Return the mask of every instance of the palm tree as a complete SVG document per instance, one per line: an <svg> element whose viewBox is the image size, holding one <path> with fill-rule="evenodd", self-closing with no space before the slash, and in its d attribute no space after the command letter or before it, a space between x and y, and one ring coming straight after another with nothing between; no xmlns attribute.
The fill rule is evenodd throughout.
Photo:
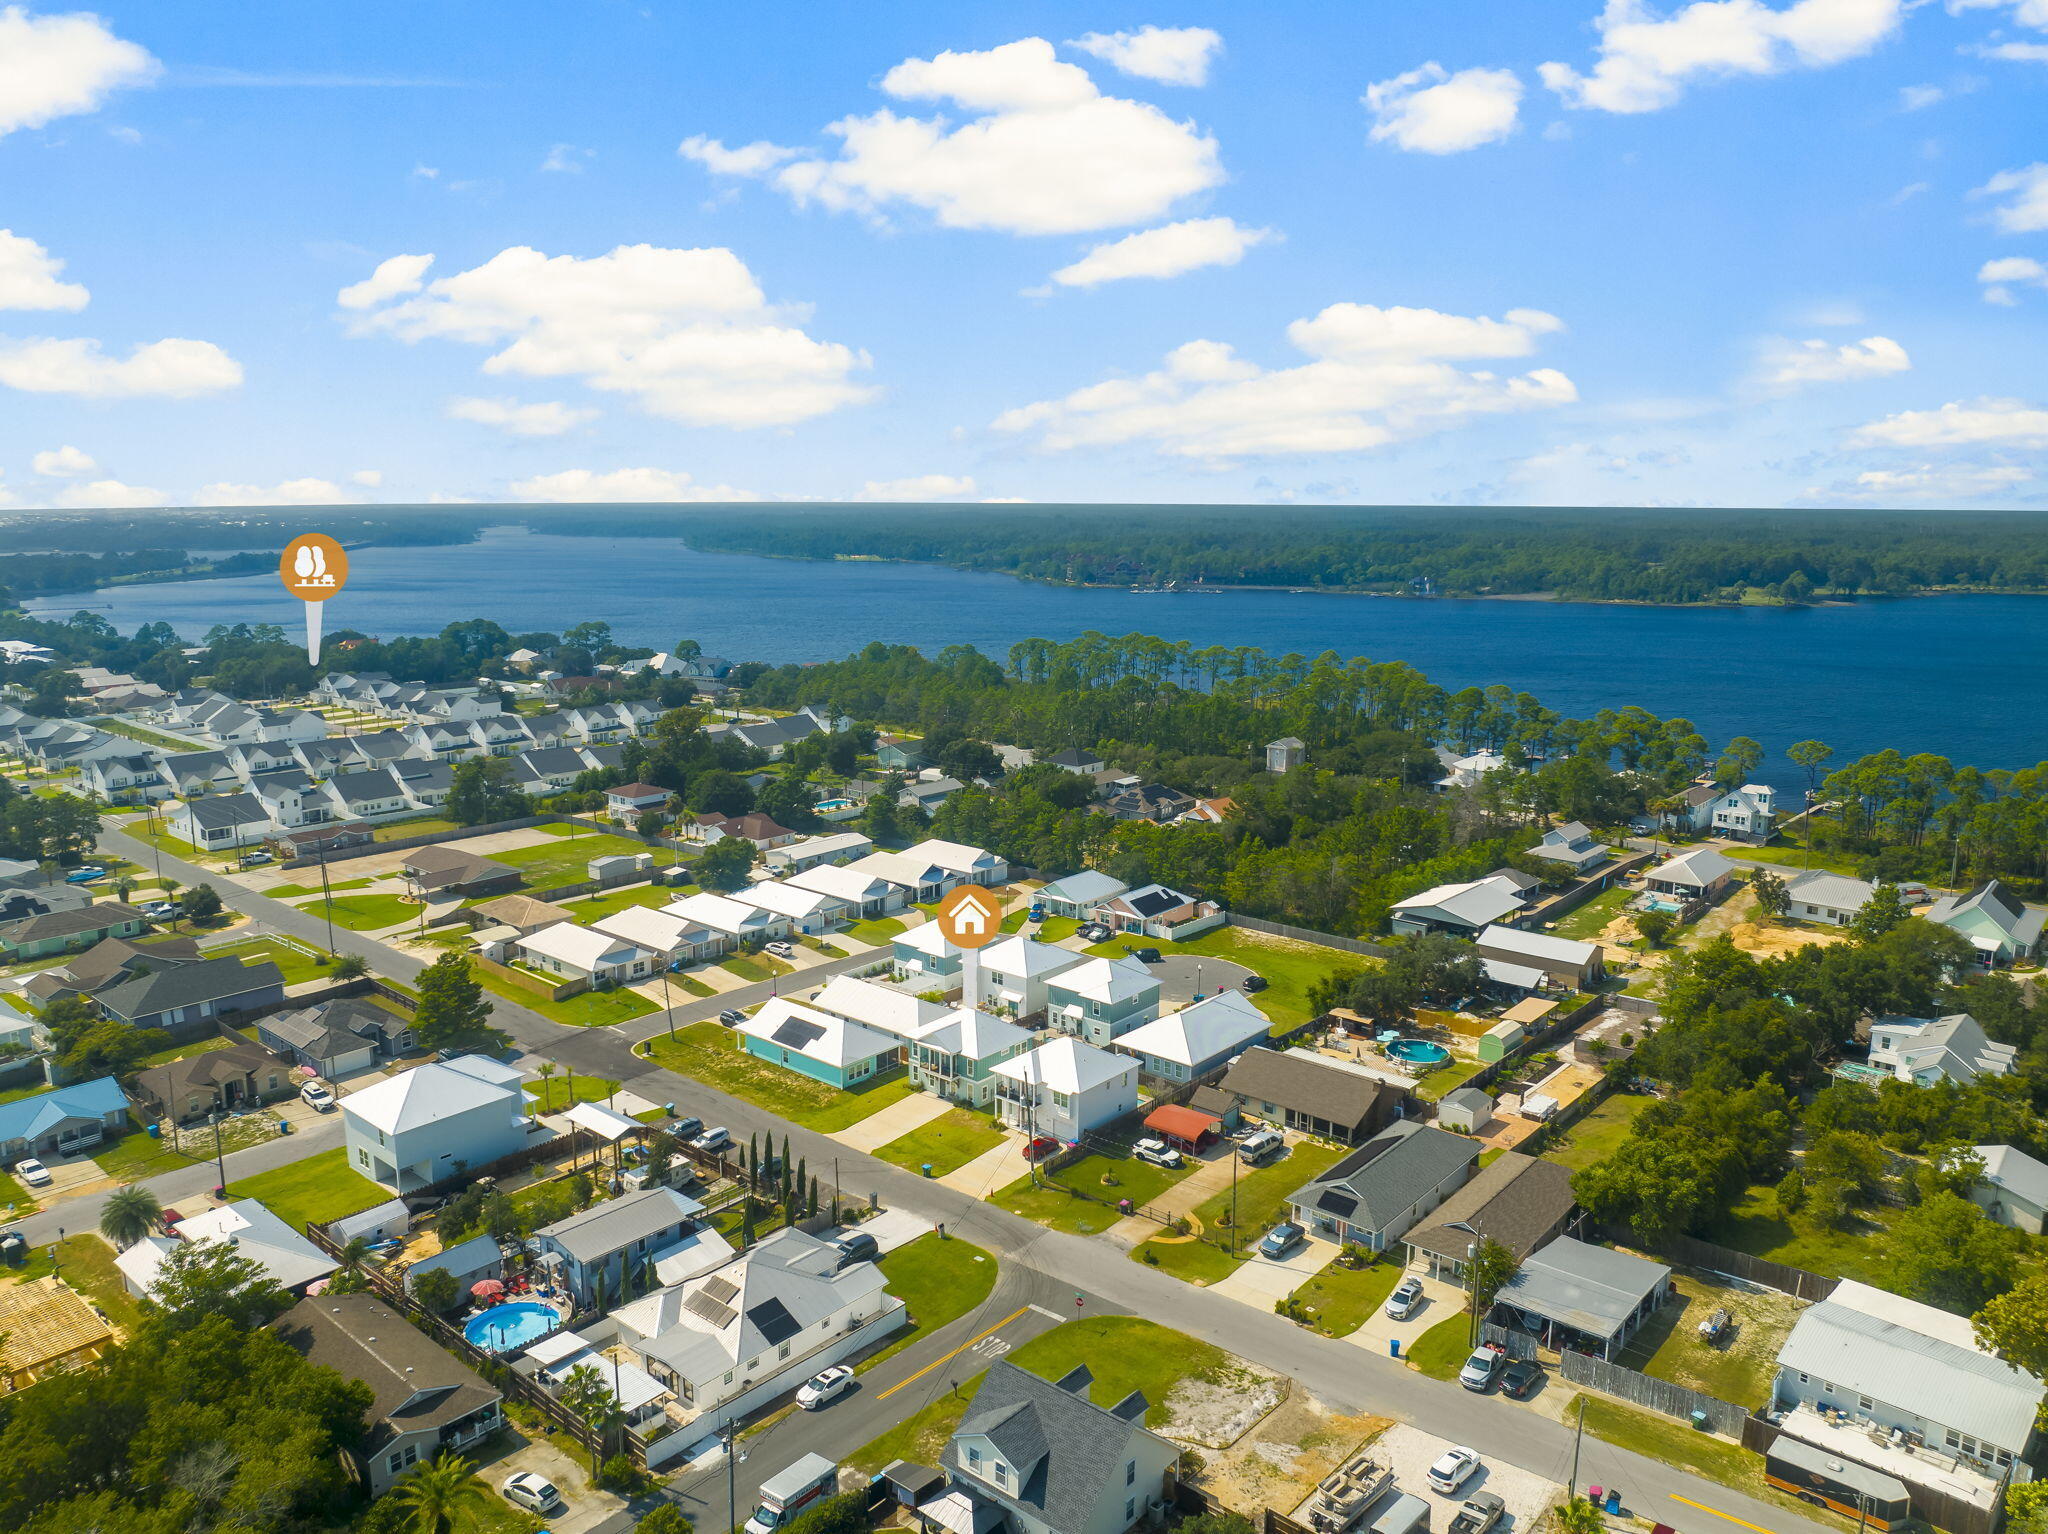
<svg viewBox="0 0 2048 1534"><path fill-rule="evenodd" d="M1561 1534L1603 1534L1605 1523L1599 1506L1584 1496L1578 1496L1557 1507L1554 1519Z"/></svg>
<svg viewBox="0 0 2048 1534"><path fill-rule="evenodd" d="M617 1397L606 1383L600 1369L584 1363L570 1370L557 1394L561 1404L592 1428L595 1438L592 1448L592 1480L596 1480L600 1470L607 1434L625 1420Z"/></svg>
<svg viewBox="0 0 2048 1534"><path fill-rule="evenodd" d="M551 1095L550 1078L558 1071L558 1066L552 1061L542 1061L536 1069L543 1083L542 1114L549 1112Z"/></svg>
<svg viewBox="0 0 2048 1534"><path fill-rule="evenodd" d="M103 1206L99 1224L101 1233L119 1249L126 1249L148 1235L159 1223L162 1212L160 1201L147 1188L133 1184L120 1187L109 1196Z"/></svg>
<svg viewBox="0 0 2048 1534"><path fill-rule="evenodd" d="M468 1459L446 1452L414 1469L391 1493L410 1514L413 1534L448 1534L460 1515L471 1508L480 1509L490 1503L489 1491L474 1475L475 1465Z"/></svg>
<svg viewBox="0 0 2048 1534"><path fill-rule="evenodd" d="M369 1286L364 1270L370 1256L370 1243L367 1237L359 1235L349 1240L338 1255L339 1269L329 1283L328 1293L357 1293L366 1291Z"/></svg>

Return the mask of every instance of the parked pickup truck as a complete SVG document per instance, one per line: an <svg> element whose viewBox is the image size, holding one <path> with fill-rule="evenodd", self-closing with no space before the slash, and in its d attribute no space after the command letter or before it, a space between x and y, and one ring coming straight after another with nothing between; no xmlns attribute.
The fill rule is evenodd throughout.
<svg viewBox="0 0 2048 1534"><path fill-rule="evenodd" d="M1488 1534L1502 1519L1505 1508L1503 1499L1499 1495L1479 1490L1466 1499L1453 1517L1449 1526L1449 1534Z"/></svg>

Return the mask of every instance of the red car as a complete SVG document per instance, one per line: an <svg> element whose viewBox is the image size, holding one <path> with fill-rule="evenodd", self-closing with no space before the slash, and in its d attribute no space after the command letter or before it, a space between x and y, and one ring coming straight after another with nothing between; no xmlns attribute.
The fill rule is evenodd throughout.
<svg viewBox="0 0 2048 1534"><path fill-rule="evenodd" d="M1053 1154L1060 1148L1060 1141L1050 1137L1040 1136L1033 1139L1026 1147L1024 1153L1028 1161L1035 1162Z"/></svg>

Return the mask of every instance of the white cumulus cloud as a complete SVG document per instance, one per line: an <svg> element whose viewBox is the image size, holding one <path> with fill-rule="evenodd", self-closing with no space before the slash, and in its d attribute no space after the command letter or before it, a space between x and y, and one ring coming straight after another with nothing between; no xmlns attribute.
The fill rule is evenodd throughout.
<svg viewBox="0 0 2048 1534"><path fill-rule="evenodd" d="M1059 60L1046 39L1031 37L980 52L943 52L930 59L909 58L886 73L880 89L899 101L946 101L968 117L902 115L890 108L843 118L824 130L840 142L835 157L807 153L773 172L773 183L798 204L880 217L899 205L924 210L945 227L1035 235L1081 233L1147 222L1224 179L1214 139L1149 104L1102 94L1082 67ZM747 155L701 140L700 160L715 146L723 155Z"/></svg>
<svg viewBox="0 0 2048 1534"><path fill-rule="evenodd" d="M863 490L853 499L865 501L898 502L919 502L972 495L977 487L973 477L931 473L882 481L871 480L864 483Z"/></svg>
<svg viewBox="0 0 2048 1534"><path fill-rule="evenodd" d="M2004 61L2048 64L2048 43L2011 42L2002 44L1984 46L1974 50L1980 56Z"/></svg>
<svg viewBox="0 0 2048 1534"><path fill-rule="evenodd" d="M329 480L313 477L302 477L267 486L246 483L218 482L202 486L193 498L193 504L203 506L333 505L354 503L359 499Z"/></svg>
<svg viewBox="0 0 2048 1534"><path fill-rule="evenodd" d="M2005 205L1994 210L1993 221L1998 228L2007 233L2028 233L2048 229L2048 163L2037 162L2027 166L1998 173L1971 195L2009 197Z"/></svg>
<svg viewBox="0 0 2048 1534"><path fill-rule="evenodd" d="M1974 10L2008 11L2015 23L2048 30L2048 0L1948 0L1947 9L1952 15Z"/></svg>
<svg viewBox="0 0 2048 1534"><path fill-rule="evenodd" d="M432 254L400 254L380 262L368 278L343 288L337 294L337 303L346 310L366 310L403 295L418 292L423 284L423 277L435 258Z"/></svg>
<svg viewBox="0 0 2048 1534"><path fill-rule="evenodd" d="M1363 101L1376 119L1369 138L1409 151L1436 154L1458 153L1507 137L1515 130L1523 86L1512 70L1471 68L1451 73L1432 60L1414 70L1369 86Z"/></svg>
<svg viewBox="0 0 2048 1534"><path fill-rule="evenodd" d="M519 500L541 502L651 502L750 501L762 499L756 494L724 485L701 485L686 472L649 468L631 468L602 472L579 468L515 481L510 490Z"/></svg>
<svg viewBox="0 0 2048 1534"><path fill-rule="evenodd" d="M1910 370L1910 357L1899 343L1882 335L1836 346L1818 338L1800 341L1774 337L1763 346L1757 379L1764 388L1776 392L1789 392L1809 385L1862 380Z"/></svg>
<svg viewBox="0 0 2048 1534"><path fill-rule="evenodd" d="M2032 470L2016 465L1981 466L1925 465L1899 470L1874 470L1862 472L1840 492L1852 498L1880 500L1916 498L1945 499L1993 495L2009 492L2031 483L2036 478Z"/></svg>
<svg viewBox="0 0 2048 1534"><path fill-rule="evenodd" d="M1621 113L1649 112L1673 105L1694 80L1777 74L1791 69L1824 67L1866 54L1899 30L1907 0L1801 0L1776 8L1751 0L1697 0L1662 15L1643 0L1609 0L1594 24L1599 36L1598 61L1587 75L1564 63L1545 63L1538 68L1542 81L1571 107Z"/></svg>
<svg viewBox="0 0 2048 1534"><path fill-rule="evenodd" d="M1562 321L1537 310L1511 310L1501 319L1459 316L1432 310L1339 303L1288 327L1288 340L1310 361L1273 370L1239 357L1227 343L1191 341L1169 353L1159 368L1138 378L1116 378L1006 412L993 423L1000 431L1035 434L1050 451L1146 442L1170 456L1215 461L1258 455L1358 452L1451 428L1480 415L1560 406L1576 400L1576 389L1564 374L1548 367L1513 376L1455 366L1456 361L1516 358L1533 353L1541 337L1563 330Z"/></svg>
<svg viewBox="0 0 2048 1534"><path fill-rule="evenodd" d="M851 377L871 364L864 351L814 339L767 300L746 263L726 248L673 249L636 244L595 257L551 256L525 246L506 249L476 268L434 281L412 298L362 312L350 322L353 334L388 334L408 343L434 338L497 348L482 364L483 373L496 377L574 378L597 390L626 395L648 414L692 425L754 427L792 424L865 400L875 392Z"/></svg>
<svg viewBox="0 0 2048 1534"><path fill-rule="evenodd" d="M36 453L31 462L35 473L46 477L73 478L95 472L98 466L92 457L74 446L67 445Z"/></svg>
<svg viewBox="0 0 2048 1534"><path fill-rule="evenodd" d="M536 437L559 436L600 414L593 408L575 407L559 402L524 403L509 397L457 397L448 401L447 414L452 418L498 427L514 435Z"/></svg>
<svg viewBox="0 0 2048 1534"><path fill-rule="evenodd" d="M1175 85L1205 86L1212 62L1222 49L1222 37L1208 28L1162 28L1148 23L1134 32L1090 33L1070 41L1069 45L1111 64L1123 74Z"/></svg>
<svg viewBox="0 0 2048 1534"><path fill-rule="evenodd" d="M1081 259L1052 273L1052 281L1065 286L1090 287L1106 282L1131 278L1169 278L1203 267L1236 265L1249 248L1275 238L1274 230L1239 226L1232 218L1222 216L1181 221L1131 235L1093 248Z"/></svg>
<svg viewBox="0 0 2048 1534"><path fill-rule="evenodd" d="M156 76L160 65L144 48L115 36L103 19L87 12L33 17L23 5L0 7L0 136L24 128L39 127L60 117L94 111L117 88L145 83Z"/></svg>
<svg viewBox="0 0 2048 1534"><path fill-rule="evenodd" d="M114 478L69 485L55 498L53 505L69 509L131 509L157 507L169 504L169 499L160 491L149 487L130 485Z"/></svg>
<svg viewBox="0 0 2048 1534"><path fill-rule="evenodd" d="M1984 286L1982 295L1985 301L2002 306L2015 306L2020 300L2011 289L2013 285L2038 286L2048 290L2048 266L2031 257L2004 257L1984 262L1977 274L1977 281Z"/></svg>
<svg viewBox="0 0 2048 1534"><path fill-rule="evenodd" d="M1850 438L1853 444L1904 447L1937 447L1991 445L2015 447L2048 447L2048 410L2016 399L1985 398L1967 402L1950 402L1934 410L1899 412L1859 428Z"/></svg>
<svg viewBox="0 0 2048 1534"><path fill-rule="evenodd" d="M84 286L59 280L65 263L33 240L0 228L0 309L78 311L89 303L89 292Z"/></svg>
<svg viewBox="0 0 2048 1534"><path fill-rule="evenodd" d="M243 376L241 365L212 342L173 338L134 346L125 359L104 355L98 341L89 339L56 339L0 340L0 385L27 392L60 394L96 398L166 397L185 398L220 392L240 386Z"/></svg>
<svg viewBox="0 0 2048 1534"><path fill-rule="evenodd" d="M384 478L382 471L373 469L365 469L352 472L350 477L353 482L368 488L381 488Z"/></svg>
<svg viewBox="0 0 2048 1534"><path fill-rule="evenodd" d="M761 139L746 145L729 147L716 138L695 134L678 145L678 154L705 166L713 174L743 177L759 177L802 152Z"/></svg>

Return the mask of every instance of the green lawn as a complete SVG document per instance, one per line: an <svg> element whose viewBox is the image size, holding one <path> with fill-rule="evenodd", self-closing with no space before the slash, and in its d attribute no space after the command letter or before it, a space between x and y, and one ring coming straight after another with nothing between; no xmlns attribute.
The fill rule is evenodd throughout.
<svg viewBox="0 0 2048 1534"><path fill-rule="evenodd" d="M675 887L655 884L628 887L563 903L561 908L580 923L587 925L603 917L628 908L664 906L694 891L694 887Z"/></svg>
<svg viewBox="0 0 2048 1534"><path fill-rule="evenodd" d="M419 904L401 900L396 894L351 894L331 900L331 915L335 924L354 931L377 930L418 918L422 908ZM328 914L329 902L322 900L301 908L309 914L325 918Z"/></svg>
<svg viewBox="0 0 2048 1534"><path fill-rule="evenodd" d="M1662 1306L1631 1339L1617 1361L1632 1369L1746 1406L1764 1405L1777 1372L1777 1356L1803 1307L1791 1297L1778 1292L1680 1271L1673 1276L1679 1298ZM1717 1308L1727 1308L1735 1318L1731 1332L1717 1345L1709 1345L1698 1336L1698 1322Z"/></svg>
<svg viewBox="0 0 2048 1534"><path fill-rule="evenodd" d="M783 966L780 971L770 968L775 962L765 956L734 955L719 962L719 967L743 979L756 983L766 981L778 973L788 973L788 966Z"/></svg>
<svg viewBox="0 0 2048 1534"><path fill-rule="evenodd" d="M1092 1374L1091 1397L1099 1406L1112 1406L1135 1390L1143 1391L1149 1406L1146 1425L1160 1427L1168 1418L1167 1400L1176 1386L1186 1378L1224 1379L1234 1372L1235 1359L1223 1349L1157 1323L1134 1316L1088 1316L1084 1314L1038 1336L1008 1355L1008 1361L1052 1381L1061 1378L1077 1364L1086 1363Z"/></svg>
<svg viewBox="0 0 2048 1534"><path fill-rule="evenodd" d="M979 1383L980 1376L962 1383L956 1392L938 1395L910 1417L847 1456L841 1467L869 1477L897 1458L925 1465L937 1464L946 1445L962 1419Z"/></svg>
<svg viewBox="0 0 2048 1534"><path fill-rule="evenodd" d="M912 1324L899 1333L886 1347L860 1363L863 1371L980 1306L991 1292L999 1269L996 1259L983 1249L965 1241L947 1238L930 1231L885 1255L878 1264L887 1279L887 1291L905 1300Z"/></svg>
<svg viewBox="0 0 2048 1534"><path fill-rule="evenodd" d="M462 828L450 819L439 816L423 816L417 818L386 823L378 826L373 830L373 840L380 842L455 831Z"/></svg>
<svg viewBox="0 0 2048 1534"><path fill-rule="evenodd" d="M1004 1136L988 1116L957 1107L917 1129L874 1150L875 1157L912 1170L929 1162L935 1177L943 1177L1003 1142Z"/></svg>
<svg viewBox="0 0 2048 1534"><path fill-rule="evenodd" d="M907 929L903 921L893 917L881 917L861 921L850 926L847 930L847 935L860 942L874 946L884 945Z"/></svg>
<svg viewBox="0 0 2048 1534"><path fill-rule="evenodd" d="M1284 1215L1287 1196L1332 1165L1346 1153L1344 1148L1303 1140L1293 1145L1284 1156L1239 1178L1236 1190L1237 1230L1240 1241L1258 1235ZM1216 1236L1230 1230L1232 1191L1226 1188L1197 1207L1195 1213L1205 1230Z"/></svg>
<svg viewBox="0 0 2048 1534"><path fill-rule="evenodd" d="M1292 1298L1303 1306L1315 1330L1330 1337L1344 1337L1357 1329L1383 1305L1402 1274L1399 1264L1382 1261L1360 1268L1351 1268L1334 1261L1295 1291Z"/></svg>
<svg viewBox="0 0 2048 1534"><path fill-rule="evenodd" d="M283 899L323 894L319 883L307 884L292 883L278 885L260 892L273 898ZM357 878L330 882L326 892L338 893L361 889L376 881L368 876Z"/></svg>
<svg viewBox="0 0 2048 1534"><path fill-rule="evenodd" d="M1763 1457L1676 1420L1582 1393L1565 1408L1565 1422L1575 1424L1582 1402L1586 1432L1637 1453L1696 1472L1712 1481L1810 1514L1810 1509L1793 1499L1770 1491L1762 1482Z"/></svg>
<svg viewBox="0 0 2048 1534"><path fill-rule="evenodd" d="M1040 925L1035 935L1040 942L1055 943L1072 936L1080 926L1079 918L1053 915L1047 917Z"/></svg>
<svg viewBox="0 0 2048 1534"><path fill-rule="evenodd" d="M1127 1156L1116 1157L1097 1154L1087 1156L1049 1176L1042 1174L1037 1186L1028 1175L996 1193L990 1201L1005 1209L1051 1227L1081 1234L1098 1233L1122 1218L1114 1206L1117 1200L1129 1199L1136 1206L1146 1205L1192 1170L1192 1162L1170 1170ZM1069 1190L1085 1190L1089 1198Z"/></svg>
<svg viewBox="0 0 2048 1534"><path fill-rule="evenodd" d="M648 1057L659 1064L762 1107L778 1116L822 1133L832 1133L858 1122L916 1090L904 1072L847 1092L744 1053L732 1031L710 1020L679 1029L674 1039L660 1034L643 1046Z"/></svg>
<svg viewBox="0 0 2048 1534"><path fill-rule="evenodd" d="M1774 846L1770 847L1747 847L1729 853L1730 860L1738 864L1761 863L1792 868L1801 871L1812 868L1853 877L1858 876L1861 862L1858 858L1832 854L1819 848L1810 853L1797 846Z"/></svg>
<svg viewBox="0 0 2048 1534"><path fill-rule="evenodd" d="M1549 930L1554 935L1576 941L1591 941L1614 919L1636 892L1625 886L1618 886L1596 895L1552 924Z"/></svg>
<svg viewBox="0 0 2048 1534"><path fill-rule="evenodd" d="M27 1189L9 1173L0 1171L0 1217L11 1217L18 1211L24 1214L33 1211L36 1206Z"/></svg>
<svg viewBox="0 0 2048 1534"><path fill-rule="evenodd" d="M519 869L529 889L541 889L588 880L587 862L594 857L618 854L639 854L655 850L636 840L603 833L586 833L575 837L561 837L528 847L511 849L490 854L491 859Z"/></svg>
<svg viewBox="0 0 2048 1534"><path fill-rule="evenodd" d="M528 1095L543 1112L559 1112L577 1102L601 1102L617 1090L621 1083L609 1078L579 1075L563 1075L559 1073L527 1086Z"/></svg>
<svg viewBox="0 0 2048 1534"><path fill-rule="evenodd" d="M1610 1095L1564 1132L1562 1140L1544 1152L1544 1157L1576 1171L1582 1170L1610 1156L1627 1136L1635 1118L1654 1100L1646 1095L1617 1092Z"/></svg>
<svg viewBox="0 0 2048 1534"><path fill-rule="evenodd" d="M339 1147L228 1185L229 1198L255 1198L296 1229L303 1230L308 1223L328 1221L367 1208L392 1197L387 1191L355 1172L348 1164L346 1147Z"/></svg>
<svg viewBox="0 0 2048 1534"><path fill-rule="evenodd" d="M1418 1081L1414 1095L1425 1101L1437 1101L1466 1082L1486 1068L1486 1063L1475 1059L1455 1057L1441 1068L1429 1072Z"/></svg>
<svg viewBox="0 0 2048 1534"><path fill-rule="evenodd" d="M66 1236L57 1246L56 1258L53 1263L51 1243L37 1243L21 1266L5 1270L10 1281L29 1282L55 1274L94 1303L116 1324L130 1329L142 1319L139 1304L126 1290L122 1275L115 1266L113 1249L96 1234L81 1232Z"/></svg>
<svg viewBox="0 0 2048 1534"><path fill-rule="evenodd" d="M1406 1355L1410 1363L1421 1372L1440 1380L1454 1379L1471 1353L1470 1333L1471 1321L1467 1314L1460 1312L1428 1328L1407 1347Z"/></svg>
<svg viewBox="0 0 2048 1534"><path fill-rule="evenodd" d="M1131 1254L1132 1258L1196 1286L1210 1286L1236 1271L1242 1262L1207 1240L1183 1241L1150 1240L1135 1248Z"/></svg>
<svg viewBox="0 0 2048 1534"><path fill-rule="evenodd" d="M208 1037L176 1044L146 1055L139 1060L135 1068L139 1070L228 1048L239 1040L223 1037Z"/></svg>
<svg viewBox="0 0 2048 1534"><path fill-rule="evenodd" d="M145 1131L136 1131L101 1149L92 1159L109 1176L121 1182L138 1182L175 1169L198 1164L198 1160L172 1149L167 1140L152 1137Z"/></svg>
<svg viewBox="0 0 2048 1534"><path fill-rule="evenodd" d="M473 973L488 992L565 1025L583 1027L605 1026L660 1010L657 1004L631 990L623 988L606 991L588 991L560 1000L551 1000L479 965L473 967Z"/></svg>
<svg viewBox="0 0 2048 1534"><path fill-rule="evenodd" d="M273 939L254 939L207 950L209 958L236 957L247 963L268 960L276 964L282 972L285 984L290 985L327 977L332 962L324 964L295 947Z"/></svg>
<svg viewBox="0 0 2048 1534"><path fill-rule="evenodd" d="M1881 1248L1889 1215L1884 1208L1860 1210L1852 1230L1817 1230L1793 1227L1779 1216L1775 1192L1771 1187L1751 1187L1730 1213L1714 1226L1700 1234L1706 1239L1769 1260L1804 1268L1826 1276L1849 1278L1881 1287L1887 1280L1887 1263Z"/></svg>
<svg viewBox="0 0 2048 1534"><path fill-rule="evenodd" d="M110 733L139 741L173 754L187 753L197 749L189 742L124 721L101 715L93 720L94 724Z"/></svg>
<svg viewBox="0 0 2048 1534"><path fill-rule="evenodd" d="M1360 968L1371 961L1329 949L1250 933L1246 929L1224 926L1207 931L1185 942L1157 944L1162 954L1216 957L1246 966L1268 980L1268 988L1250 997L1277 1027L1289 1027L1308 1021L1315 1013L1309 1001L1309 990L1320 979L1338 970ZM1087 949L1089 953L1114 957L1123 955L1126 945L1145 946L1145 939L1115 938Z"/></svg>

